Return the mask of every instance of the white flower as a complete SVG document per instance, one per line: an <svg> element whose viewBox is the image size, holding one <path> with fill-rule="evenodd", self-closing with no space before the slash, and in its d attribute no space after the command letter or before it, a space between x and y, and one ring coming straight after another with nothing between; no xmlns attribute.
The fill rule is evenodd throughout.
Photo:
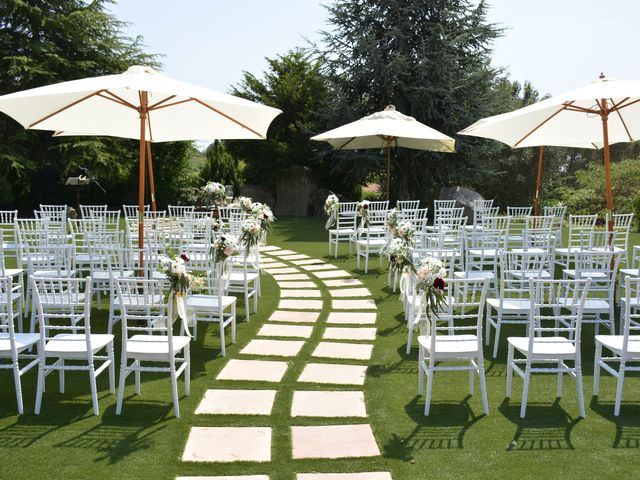
<svg viewBox="0 0 640 480"><path fill-rule="evenodd" d="M333 194L330 194L325 201L325 203L324 207L325 213L330 214L337 211L339 207L339 200L337 196Z"/></svg>

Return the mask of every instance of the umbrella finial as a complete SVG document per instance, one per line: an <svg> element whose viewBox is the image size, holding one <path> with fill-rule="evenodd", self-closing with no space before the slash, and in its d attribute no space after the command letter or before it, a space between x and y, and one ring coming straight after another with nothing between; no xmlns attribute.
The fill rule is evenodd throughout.
<svg viewBox="0 0 640 480"><path fill-rule="evenodd" d="M601 80L604 80L605 78L605 74L602 72L601 72L598 78Z"/></svg>
<svg viewBox="0 0 640 480"><path fill-rule="evenodd" d="M396 111L396 107L392 104L390 104L386 106L385 111Z"/></svg>

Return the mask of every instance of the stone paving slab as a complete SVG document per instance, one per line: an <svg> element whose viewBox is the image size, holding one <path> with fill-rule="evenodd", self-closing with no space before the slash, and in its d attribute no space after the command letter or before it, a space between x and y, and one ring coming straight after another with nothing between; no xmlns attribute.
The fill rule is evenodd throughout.
<svg viewBox="0 0 640 480"><path fill-rule="evenodd" d="M287 357L296 357L304 345L305 341L278 340L252 339L240 352L241 354L250 355L278 356Z"/></svg>
<svg viewBox="0 0 640 480"><path fill-rule="evenodd" d="M275 310L269 318L269 321L285 322L298 323L313 323L317 321L321 312L301 311L287 311Z"/></svg>
<svg viewBox="0 0 640 480"><path fill-rule="evenodd" d="M360 391L295 391L293 397L291 411L291 416L296 417L300 416L307 417L367 417L364 397L364 393Z"/></svg>
<svg viewBox="0 0 640 480"><path fill-rule="evenodd" d="M272 324L264 324L258 332L257 336L280 337L309 338L312 335L313 326L286 325Z"/></svg>
<svg viewBox="0 0 640 480"><path fill-rule="evenodd" d="M279 263L278 259L270 257L268 257L264 256L266 257L261 257L260 261L262 265L263 264L278 263Z"/></svg>
<svg viewBox="0 0 640 480"><path fill-rule="evenodd" d="M219 415L269 415L271 414L276 392L275 390L244 390L208 389L195 411L196 415L206 414Z"/></svg>
<svg viewBox="0 0 640 480"><path fill-rule="evenodd" d="M280 292L280 297L291 298L321 298L321 293L319 290L291 289L282 289Z"/></svg>
<svg viewBox="0 0 640 480"><path fill-rule="evenodd" d="M325 263L323 264L319 264L301 265L300 268L307 271L317 271L328 270L337 269L337 266L336 266L332 264Z"/></svg>
<svg viewBox="0 0 640 480"><path fill-rule="evenodd" d="M280 274L292 274L300 271L297 268L284 266L286 267L272 268L264 268L264 270L268 273L273 275Z"/></svg>
<svg viewBox="0 0 640 480"><path fill-rule="evenodd" d="M332 358L337 359L362 360L370 360L373 347L371 344L360 344L322 341L321 340L312 354L312 357Z"/></svg>
<svg viewBox="0 0 640 480"><path fill-rule="evenodd" d="M279 250L281 251L270 253L270 255L271 255L279 257L290 255L298 254L298 252L296 252L289 250Z"/></svg>
<svg viewBox="0 0 640 480"><path fill-rule="evenodd" d="M292 426L292 444L293 450L292 455L293 459L312 458L329 458L327 459L380 456L380 451L377 445L370 425L340 425L318 426Z"/></svg>
<svg viewBox="0 0 640 480"><path fill-rule="evenodd" d="M304 254L291 254L289 255L282 255L278 256L283 260L290 261L296 260L309 259L309 256Z"/></svg>
<svg viewBox="0 0 640 480"><path fill-rule="evenodd" d="M274 270L282 268L290 268L288 265L282 262L274 261L276 262L266 262L268 263L261 262L261 264L264 270L269 272L270 270Z"/></svg>
<svg viewBox="0 0 640 480"><path fill-rule="evenodd" d="M277 283L280 289L297 289L310 288L317 289L317 285L311 281L279 281Z"/></svg>
<svg viewBox="0 0 640 480"><path fill-rule="evenodd" d="M392 480L391 474L388 472L359 472L357 473L298 473L295 480Z"/></svg>
<svg viewBox="0 0 640 480"><path fill-rule="evenodd" d="M282 248L273 245L269 245L267 246L260 246L259 249L260 252L274 252L282 250L280 249Z"/></svg>
<svg viewBox="0 0 640 480"><path fill-rule="evenodd" d="M340 289L333 289L329 290L331 297L367 297L371 296L371 292L366 288L344 288Z"/></svg>
<svg viewBox="0 0 640 480"><path fill-rule="evenodd" d="M176 477L176 480L269 480L269 477L266 475L242 475L240 476L184 476Z"/></svg>
<svg viewBox="0 0 640 480"><path fill-rule="evenodd" d="M345 287L362 286L363 284L359 279L353 278L343 278L339 279L322 280L324 284L328 287Z"/></svg>
<svg viewBox="0 0 640 480"><path fill-rule="evenodd" d="M345 385L363 385L365 381L367 367L359 365L325 364L323 363L309 363L304 368L297 382L311 383Z"/></svg>
<svg viewBox="0 0 640 480"><path fill-rule="evenodd" d="M188 437L182 460L188 462L217 462L224 463L244 461L259 462L267 462L271 460L271 442L272 432L270 427L192 427Z"/></svg>
<svg viewBox="0 0 640 480"><path fill-rule="evenodd" d="M322 264L326 263L324 260L316 258L308 258L310 259L298 260L294 260L290 262L292 263L299 266L306 265L318 264Z"/></svg>
<svg viewBox="0 0 640 480"><path fill-rule="evenodd" d="M281 299L278 306L278 309L306 310L322 310L323 300L294 300L296 299L289 300Z"/></svg>
<svg viewBox="0 0 640 480"><path fill-rule="evenodd" d="M321 271L312 272L315 276L322 279L325 278L339 278L350 277L351 273L340 269L331 270Z"/></svg>
<svg viewBox="0 0 640 480"><path fill-rule="evenodd" d="M252 360L245 360L231 359L220 372L217 376L217 380L241 380L252 381L275 382L280 382L286 371L288 366L288 362L278 361Z"/></svg>
<svg viewBox="0 0 640 480"><path fill-rule="evenodd" d="M376 340L377 329L375 328L358 327L354 328L344 327L327 327L323 333L323 339L337 340L372 341Z"/></svg>
<svg viewBox="0 0 640 480"><path fill-rule="evenodd" d="M376 323L377 312L330 312L327 319L327 324L352 324L371 325Z"/></svg>
<svg viewBox="0 0 640 480"><path fill-rule="evenodd" d="M301 273L297 273L295 274L273 274L273 278L277 281L298 280L310 280L310 278L307 274Z"/></svg>
<svg viewBox="0 0 640 480"><path fill-rule="evenodd" d="M332 309L339 310L371 310L377 308L374 299L368 299L366 300L332 300Z"/></svg>

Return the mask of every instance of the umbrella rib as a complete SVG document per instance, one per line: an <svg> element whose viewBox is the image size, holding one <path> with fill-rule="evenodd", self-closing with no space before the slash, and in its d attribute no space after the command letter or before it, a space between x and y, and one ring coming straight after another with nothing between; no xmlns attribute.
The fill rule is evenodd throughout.
<svg viewBox="0 0 640 480"><path fill-rule="evenodd" d="M628 100L630 98L627 98L611 108L610 111L615 111L628 107L637 103L640 102L640 98L636 99L625 104L624 105L624 101Z"/></svg>
<svg viewBox="0 0 640 480"><path fill-rule="evenodd" d="M191 101L192 100L209 109L215 112L234 123L247 130L253 133L257 136L261 138L265 138L265 137L253 129L249 127L241 122L228 115L212 106L196 98L191 97Z"/></svg>
<svg viewBox="0 0 640 480"><path fill-rule="evenodd" d="M160 105L160 104L169 99L166 99L153 105L153 106L149 107L149 110L154 110L168 107L175 106L180 104L190 102L194 100L191 98L187 98L189 99L186 99L167 104L164 104Z"/></svg>
<svg viewBox="0 0 640 480"><path fill-rule="evenodd" d="M600 114L597 110L581 107L574 105L567 105L566 110L583 113L599 115ZM601 108L598 101L596 99L596 101L600 107Z"/></svg>
<svg viewBox="0 0 640 480"><path fill-rule="evenodd" d="M349 139L349 140L339 147L336 149L343 149L345 147L354 140L355 140L356 137L353 137Z"/></svg>
<svg viewBox="0 0 640 480"><path fill-rule="evenodd" d="M626 124L619 110L619 109L614 110L614 111L617 115L619 117L620 121L622 124L629 139L629 141L633 141L632 137ZM613 104L613 100L611 98L611 100Z"/></svg>
<svg viewBox="0 0 640 480"><path fill-rule="evenodd" d="M55 111L49 114L30 124L27 128L32 128L42 122L70 108L84 101L105 91L104 88L103 90L99 90L83 97Z"/></svg>
<svg viewBox="0 0 640 480"><path fill-rule="evenodd" d="M176 97L176 95L171 95L149 106L148 109L151 110L168 101Z"/></svg>
<svg viewBox="0 0 640 480"><path fill-rule="evenodd" d="M99 97L109 100L127 107L130 108L137 110L137 107L129 102L128 102L122 98L112 92L108 90L105 90L104 93L110 96L103 95L102 93L98 94Z"/></svg>
<svg viewBox="0 0 640 480"><path fill-rule="evenodd" d="M514 144L514 147L516 147L527 138L536 131L553 118L564 110L574 102L568 102L544 120L536 126L523 137Z"/></svg>

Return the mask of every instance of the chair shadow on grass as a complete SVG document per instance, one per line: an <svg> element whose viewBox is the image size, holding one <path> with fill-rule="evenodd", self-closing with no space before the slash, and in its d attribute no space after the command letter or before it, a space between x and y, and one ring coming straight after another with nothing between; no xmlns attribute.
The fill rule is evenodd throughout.
<svg viewBox="0 0 640 480"><path fill-rule="evenodd" d="M506 449L507 451L568 450L574 450L571 438L572 431L582 419L581 417L572 418L560 405L560 398L556 398L552 405L542 405L528 402L525 419L520 418L521 403L510 404L509 399L505 398L499 407L499 411L510 421L516 425L516 431L510 444Z"/></svg>
<svg viewBox="0 0 640 480"><path fill-rule="evenodd" d="M114 464L128 456L143 450L153 448L154 440L167 426L165 422L172 414L172 404L146 402L127 405L121 416L115 416L115 405L108 408L102 418L102 422L82 432L55 445L56 448L81 448L95 451L96 455L94 462L106 461L110 464Z"/></svg>
<svg viewBox="0 0 640 480"><path fill-rule="evenodd" d="M414 430L408 435L402 438L394 434L383 447L385 456L405 460L411 460L413 452L425 449L464 449L464 436L471 427L484 417L484 414L476 415L469 404L469 400L473 397L468 395L459 403L432 402L430 416L424 416L424 404L423 397L416 396L406 405L405 410L408 415L415 423Z"/></svg>
<svg viewBox="0 0 640 480"><path fill-rule="evenodd" d="M367 370L367 376L377 378L391 373L398 374L410 374L418 376L417 354L413 351L411 355L407 356L405 350L406 346L402 345L397 349L399 360L382 364L370 365Z"/></svg>
<svg viewBox="0 0 640 480"><path fill-rule="evenodd" d="M614 401L603 402L599 401L598 397L593 396L590 405L592 410L603 418L615 424L616 430L615 436L612 443L612 448L617 449L640 449L640 404L631 405L622 403L621 411L618 417L614 416Z"/></svg>

